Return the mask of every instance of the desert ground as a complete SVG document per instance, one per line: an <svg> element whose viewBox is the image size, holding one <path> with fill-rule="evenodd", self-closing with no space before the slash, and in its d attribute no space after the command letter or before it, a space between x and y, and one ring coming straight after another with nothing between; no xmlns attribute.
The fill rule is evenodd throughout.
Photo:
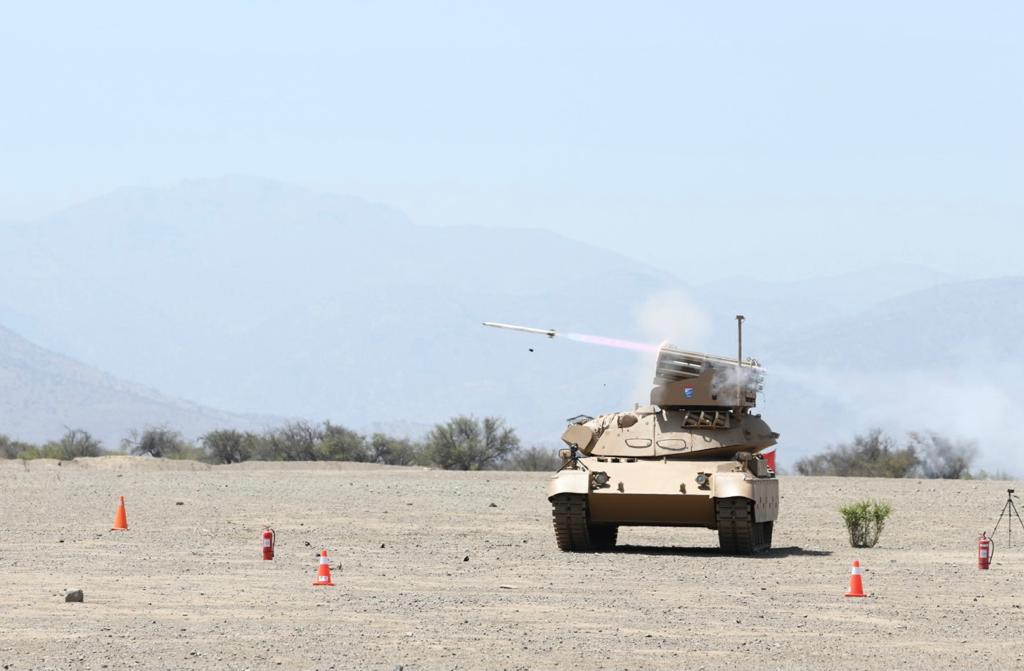
<svg viewBox="0 0 1024 671"><path fill-rule="evenodd" d="M547 473L461 472L354 464L248 464L225 466L115 456L64 462L0 462L0 666L4 669L210 669L519 669L523 668L692 669L848 669L1021 668L1024 664L1024 550L1008 549L1001 529L992 570L976 569L976 538L980 529L991 528L1005 500L1006 482L782 477L783 502L772 552L760 558L722 557L712 530L624 528L618 551L598 554L562 554L554 544L545 492ZM836 507L866 495L888 500L896 510L876 549L850 548ZM861 560L868 599L844 598L852 559ZM336 587L312 587L319 549L328 549ZM260 533L269 524L278 534L275 561L260 560ZM126 496L129 531L110 532L118 494ZM65 592L84 589L85 603L64 603Z"/></svg>

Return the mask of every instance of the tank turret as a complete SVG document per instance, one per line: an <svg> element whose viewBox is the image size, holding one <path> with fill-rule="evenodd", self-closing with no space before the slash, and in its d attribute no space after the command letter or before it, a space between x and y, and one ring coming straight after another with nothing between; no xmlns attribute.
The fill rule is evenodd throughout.
<svg viewBox="0 0 1024 671"><path fill-rule="evenodd" d="M729 458L739 452L756 453L775 444L778 435L757 415L748 411L754 407L764 379L764 371L754 359L747 359L742 366L733 359L685 351L671 346L663 346L658 355L650 405L636 407L633 411L613 413L594 418L582 417L571 423L562 436L562 441L586 455L624 458Z"/></svg>

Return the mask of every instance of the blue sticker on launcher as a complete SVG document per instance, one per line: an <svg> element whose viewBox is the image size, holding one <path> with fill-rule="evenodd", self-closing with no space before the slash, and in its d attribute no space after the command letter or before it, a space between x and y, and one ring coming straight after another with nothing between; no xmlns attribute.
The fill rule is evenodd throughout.
<svg viewBox="0 0 1024 671"><path fill-rule="evenodd" d="M684 387L683 391L685 399L686 398L693 398L694 396L694 388L690 387Z"/></svg>

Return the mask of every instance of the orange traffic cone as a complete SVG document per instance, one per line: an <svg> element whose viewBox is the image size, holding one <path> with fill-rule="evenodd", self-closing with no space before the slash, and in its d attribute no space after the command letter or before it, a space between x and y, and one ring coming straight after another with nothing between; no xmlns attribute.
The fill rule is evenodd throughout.
<svg viewBox="0 0 1024 671"><path fill-rule="evenodd" d="M119 504L115 516L112 528L111 530L128 530L126 515L124 495L119 497Z"/></svg>
<svg viewBox="0 0 1024 671"><path fill-rule="evenodd" d="M844 595L847 597L865 597L866 595L863 590L861 569L859 560L854 560L852 566L849 587L849 591Z"/></svg>
<svg viewBox="0 0 1024 671"><path fill-rule="evenodd" d="M312 584L315 586L334 586L330 570L329 561L325 548L321 553L319 561L319 566L316 581Z"/></svg>

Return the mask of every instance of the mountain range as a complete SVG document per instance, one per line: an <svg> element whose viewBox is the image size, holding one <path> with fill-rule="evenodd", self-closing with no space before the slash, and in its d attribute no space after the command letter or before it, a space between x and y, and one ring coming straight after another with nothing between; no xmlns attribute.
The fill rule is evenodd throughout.
<svg viewBox="0 0 1024 671"><path fill-rule="evenodd" d="M484 329L479 322L492 320L656 343L661 341L728 354L735 351L733 315L746 314L745 347L770 368L763 408L792 458L873 425L948 430L981 441L985 459L995 463L1002 454L1003 411L1022 361L1012 339L1024 324L1020 302L1023 278L964 281L913 265L873 268L857 274L786 283L758 282L756 269L738 269L735 278L708 283L687 274L687 255L729 253L712 239L679 251L679 268L661 269L643 261L645 248L660 241L634 239L575 241L536 228L422 227L391 207L252 178L191 181L167 189L123 189L40 220L0 227L0 325L0 376L7 390L0 404L0 432L36 440L72 423L96 431L108 441L139 425L167 422L194 436L215 425L258 427L268 416L331 419L358 428L395 426L408 433L459 413L505 416L527 440L553 443L567 416L611 411L643 398L651 376L651 355Z"/></svg>
<svg viewBox="0 0 1024 671"><path fill-rule="evenodd" d="M28 441L41 442L57 438L67 429L85 427L112 448L133 428L142 428L147 425L168 425L193 437L222 426L256 429L270 424L271 419L227 413L166 396L140 385L129 383L33 344L5 328L0 327L0 387L4 392L0 399L0 433Z"/></svg>

